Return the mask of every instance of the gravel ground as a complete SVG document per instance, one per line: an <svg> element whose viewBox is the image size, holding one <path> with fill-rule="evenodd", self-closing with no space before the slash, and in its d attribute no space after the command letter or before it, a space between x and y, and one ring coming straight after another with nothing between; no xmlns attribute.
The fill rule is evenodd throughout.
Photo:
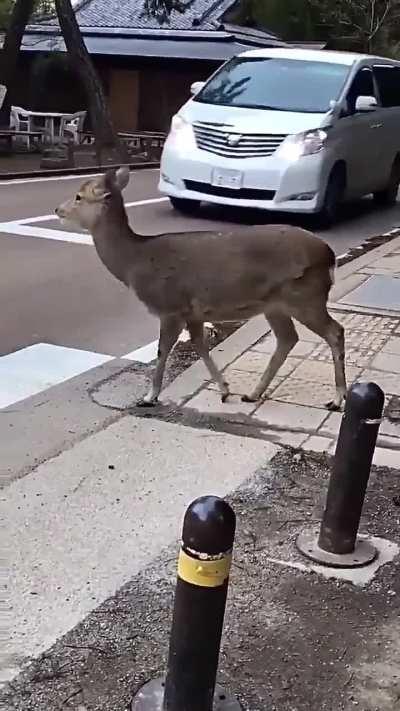
<svg viewBox="0 0 400 711"><path fill-rule="evenodd" d="M287 451L279 454L268 467L256 473L244 488L230 498L239 520L219 676L223 685L239 697L245 711L392 711L400 707L400 588L399 559L381 569L374 581L364 588L269 563L268 556L295 560L294 539L301 528L320 519L330 464L325 458ZM147 570L135 578L90 615L7 687L0 698L7 711L48 711L70 709L81 711L125 711L133 692L145 681L162 673L165 667L174 586L177 548L172 546ZM399 474L392 470L380 469L372 474L362 524L362 531L399 541L400 505Z"/></svg>

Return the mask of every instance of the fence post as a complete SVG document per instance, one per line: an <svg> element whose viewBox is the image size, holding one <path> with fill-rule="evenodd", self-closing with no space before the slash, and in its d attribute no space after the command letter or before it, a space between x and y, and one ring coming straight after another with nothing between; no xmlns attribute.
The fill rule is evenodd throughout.
<svg viewBox="0 0 400 711"><path fill-rule="evenodd" d="M178 572L166 680L157 679L142 687L132 702L131 711L240 711L240 705L236 700L228 697L216 684L218 664L236 522L234 512L227 502L215 496L205 496L194 501L187 510L184 519L181 548L178 563Z"/></svg>
<svg viewBox="0 0 400 711"><path fill-rule="evenodd" d="M333 567L357 567L366 565L374 560L377 554L375 548L364 539L357 537L364 501L385 400L383 391L377 384L357 382L350 389L347 396L345 410L340 429L328 491L324 514L319 532L305 531L298 538L296 544L300 552L308 558L321 564Z"/></svg>

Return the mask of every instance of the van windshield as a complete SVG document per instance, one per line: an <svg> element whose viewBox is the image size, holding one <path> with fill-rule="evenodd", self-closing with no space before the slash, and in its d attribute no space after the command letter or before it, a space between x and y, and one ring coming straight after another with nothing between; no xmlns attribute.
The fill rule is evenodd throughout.
<svg viewBox="0 0 400 711"><path fill-rule="evenodd" d="M346 65L317 61L306 61L297 59L238 57L227 62L210 80L194 99L194 101L217 105L308 113L326 113L330 107L330 101L338 99L350 68Z"/></svg>

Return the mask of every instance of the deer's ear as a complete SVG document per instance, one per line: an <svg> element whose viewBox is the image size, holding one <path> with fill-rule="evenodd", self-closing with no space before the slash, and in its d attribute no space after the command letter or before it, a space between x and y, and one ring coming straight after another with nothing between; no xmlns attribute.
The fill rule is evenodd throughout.
<svg viewBox="0 0 400 711"><path fill-rule="evenodd" d="M107 190L111 192L117 190L122 191L128 184L130 176L129 168L127 166L123 166L117 170L113 169L108 170L104 176L104 184Z"/></svg>
<svg viewBox="0 0 400 711"><path fill-rule="evenodd" d="M105 192L106 186L106 176L102 175L97 178L86 182L90 190L95 197Z"/></svg>
<svg viewBox="0 0 400 711"><path fill-rule="evenodd" d="M125 189L129 182L130 176L130 172L128 166L121 166L115 173L115 181L118 187L121 191Z"/></svg>

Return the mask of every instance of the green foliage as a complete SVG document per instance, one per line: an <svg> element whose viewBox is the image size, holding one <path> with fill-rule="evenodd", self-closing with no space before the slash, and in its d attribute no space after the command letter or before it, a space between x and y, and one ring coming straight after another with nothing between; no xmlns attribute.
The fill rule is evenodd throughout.
<svg viewBox="0 0 400 711"><path fill-rule="evenodd" d="M0 0L0 28L5 29L8 24L8 19L10 15L13 5L13 0Z"/></svg>
<svg viewBox="0 0 400 711"><path fill-rule="evenodd" d="M315 38L315 25L318 19L318 13L308 0L242 0L238 13L234 19L240 24L267 29L271 30L289 41L311 40Z"/></svg>
<svg viewBox="0 0 400 711"><path fill-rule="evenodd" d="M15 1L16 0L0 0L0 29L7 29L9 20ZM54 13L55 9L54 0L36 0L36 4L35 13L41 16L46 16Z"/></svg>
<svg viewBox="0 0 400 711"><path fill-rule="evenodd" d="M238 11L233 19L240 24L270 29L289 41L327 41L332 48L380 53L396 57L400 57L400 0L242 0Z"/></svg>
<svg viewBox="0 0 400 711"><path fill-rule="evenodd" d="M387 54L394 50L400 39L400 4L398 0L335 0L309 0L320 13L320 26L326 29L333 42L340 48L348 48L373 53L381 52Z"/></svg>
<svg viewBox="0 0 400 711"><path fill-rule="evenodd" d="M172 11L175 11L182 14L193 4L194 0L145 0L143 15L149 17L153 17L161 24L168 23L169 18Z"/></svg>

